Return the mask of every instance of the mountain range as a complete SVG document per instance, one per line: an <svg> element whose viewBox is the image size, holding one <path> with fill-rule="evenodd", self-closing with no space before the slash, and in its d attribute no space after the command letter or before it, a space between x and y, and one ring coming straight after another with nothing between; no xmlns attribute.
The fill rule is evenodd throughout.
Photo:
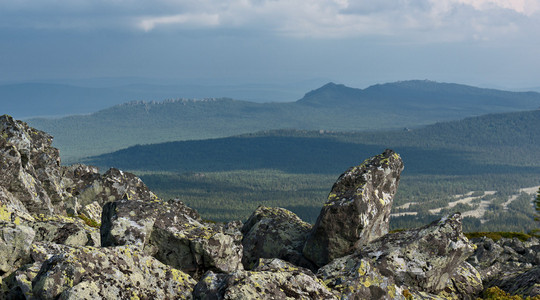
<svg viewBox="0 0 540 300"><path fill-rule="evenodd" d="M107 80L67 82L35 82L0 84L0 102L5 112L17 118L25 119L39 117L61 117L77 114L89 114L116 105L132 101L144 100L146 101L172 99L180 97L186 98L229 97L256 102L284 102L297 100L308 89L321 84L320 80L307 81L294 84L249 84L223 85L212 83L163 82L148 82L144 80Z"/></svg>
<svg viewBox="0 0 540 300"><path fill-rule="evenodd" d="M334 83L330 83L308 93L299 101L283 103L258 103L224 98L197 100L180 99L157 102L136 101L122 104L87 115L78 115L60 118L37 118L26 120L30 125L50 133L55 137L55 146L60 149L66 162L75 162L84 157L97 155L139 144L149 144L185 140L195 140L224 137L264 130L285 129L289 128L311 130L342 131L366 131L411 128L435 123L491 113L530 110L540 106L540 92L512 92L479 88L464 85L415 80L376 85L363 89L357 89Z"/></svg>

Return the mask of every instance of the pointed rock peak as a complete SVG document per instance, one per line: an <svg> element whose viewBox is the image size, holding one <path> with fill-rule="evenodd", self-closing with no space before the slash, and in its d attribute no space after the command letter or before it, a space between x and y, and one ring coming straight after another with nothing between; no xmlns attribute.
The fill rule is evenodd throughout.
<svg viewBox="0 0 540 300"><path fill-rule="evenodd" d="M398 154L388 148L382 153L367 159L361 164L348 170L340 176L334 185L306 243L303 250L305 256L320 267L332 260L348 253L353 247L363 245L388 233L389 225L389 217L394 195L396 193L403 165L401 158Z"/></svg>

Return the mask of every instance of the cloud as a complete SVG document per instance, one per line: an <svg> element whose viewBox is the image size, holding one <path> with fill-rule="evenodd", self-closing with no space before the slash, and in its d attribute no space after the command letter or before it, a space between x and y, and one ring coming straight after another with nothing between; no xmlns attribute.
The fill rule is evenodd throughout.
<svg viewBox="0 0 540 300"><path fill-rule="evenodd" d="M195 27L215 27L219 25L219 14L179 14L177 15L164 16L156 17L151 17L143 18L139 21L138 26L143 30L147 32L153 30L156 26L173 25L187 25Z"/></svg>
<svg viewBox="0 0 540 300"><path fill-rule="evenodd" d="M129 30L139 30L147 33L164 29L171 30L246 30L291 37L332 38L351 38L365 36L375 36L422 41L487 40L503 36L510 36L523 31L531 32L530 25L536 23L540 12L540 0L377 0L309 0L185 0L181 1L165 0L146 1L140 0L5 0L0 2L0 27L42 28L67 30L71 28Z"/></svg>

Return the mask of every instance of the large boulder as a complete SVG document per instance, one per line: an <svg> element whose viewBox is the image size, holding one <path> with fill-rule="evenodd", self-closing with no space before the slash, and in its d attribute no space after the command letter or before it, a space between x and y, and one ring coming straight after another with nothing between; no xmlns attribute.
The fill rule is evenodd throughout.
<svg viewBox="0 0 540 300"><path fill-rule="evenodd" d="M462 264L458 266L454 274L448 281L443 291L437 294L445 299L453 299L474 300L478 298L484 289L480 273L471 265L464 261Z"/></svg>
<svg viewBox="0 0 540 300"><path fill-rule="evenodd" d="M302 250L304 244L307 236L311 229L311 225L303 221L293 213L283 208L275 208L259 206L256 210L244 224L242 228L243 238L242 242L243 248L243 256L242 261L245 267L250 269L258 263L260 258L279 258L283 260L288 261L298 266L314 269L314 267L308 260L303 257Z"/></svg>
<svg viewBox="0 0 540 300"><path fill-rule="evenodd" d="M75 247L51 257L44 262L39 272L32 281L32 294L40 299L141 299L190 299L193 287L197 283L187 274L163 264L152 257L146 256L141 252L130 246L123 246L110 248Z"/></svg>
<svg viewBox="0 0 540 300"><path fill-rule="evenodd" d="M20 225L10 222L0 221L0 279L3 275L13 271L29 261L30 257L31 246L35 236L34 230L28 226Z"/></svg>
<svg viewBox="0 0 540 300"><path fill-rule="evenodd" d="M317 299L338 299L337 295L333 294L310 270L297 267L287 262L277 259L261 259L258 266L251 271L238 271L228 274L218 274L211 272L206 273L195 287L193 294L194 299L206 300L215 299L304 299L308 300Z"/></svg>
<svg viewBox="0 0 540 300"><path fill-rule="evenodd" d="M15 198L22 203L29 212L37 214L52 214L61 211L54 205L59 203L64 192L64 185L62 181L59 153L57 149L51 146L52 137L45 133L31 128L24 122L15 120L9 115L0 116L0 185L4 190L1 194L7 195L2 202L7 203L9 198Z"/></svg>
<svg viewBox="0 0 540 300"><path fill-rule="evenodd" d="M24 223L35 230L35 241L44 242L67 245L70 246L100 246L100 237L98 228L91 227L84 223L81 219L57 216L54 216L46 218L40 218L35 221Z"/></svg>
<svg viewBox="0 0 540 300"><path fill-rule="evenodd" d="M107 203L104 207L101 228L101 236L102 246L135 245L146 253L155 257L164 263L189 273L197 277L209 270L220 272L232 272L243 268L241 262L243 249L241 244L242 236L239 230L240 224L234 222L223 224L204 222L196 211L186 206L179 200L161 201L123 200Z"/></svg>
<svg viewBox="0 0 540 300"><path fill-rule="evenodd" d="M458 268L473 251L473 247L462 233L460 214L454 214L421 228L388 234L358 249L352 254L335 260L318 270L318 275L328 285L347 297L372 298L396 297L406 291L411 292L438 294L447 287L449 280L457 274Z"/></svg>
<svg viewBox="0 0 540 300"><path fill-rule="evenodd" d="M403 163L400 156L391 150L387 149L383 153L365 160L361 165L351 168L341 175L335 183L304 247L303 252L306 257L319 266L323 266L331 260L344 256L354 248L365 244L386 234L389 228L389 217L394 195L397 190L401 172L403 168Z"/></svg>
<svg viewBox="0 0 540 300"><path fill-rule="evenodd" d="M102 175L99 174L96 168L83 165L76 165L78 166L69 168L65 171L74 182L71 189L71 196L66 200L67 212L72 215L82 215L91 220L99 223L101 219L102 209L103 205L109 202L124 199L133 199L158 200L158 197L143 183L141 179L131 173L112 168Z"/></svg>

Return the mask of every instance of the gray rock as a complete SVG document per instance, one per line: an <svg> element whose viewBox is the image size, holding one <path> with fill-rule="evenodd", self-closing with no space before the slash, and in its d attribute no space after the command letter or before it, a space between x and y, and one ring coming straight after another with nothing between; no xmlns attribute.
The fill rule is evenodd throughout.
<svg viewBox="0 0 540 300"><path fill-rule="evenodd" d="M59 154L57 149L51 147L52 137L46 133L30 128L25 122L13 120L10 116L0 116L0 185L5 189L4 194L8 193L22 203L29 212L37 214L50 214L59 212L53 205L61 200L58 196L62 194L62 185L60 178Z"/></svg>
<svg viewBox="0 0 540 300"><path fill-rule="evenodd" d="M38 220L24 223L33 228L36 233L35 241L62 244L70 246L99 246L100 244L99 229L88 226L81 220L77 218L59 217L51 217L44 220Z"/></svg>
<svg viewBox="0 0 540 300"><path fill-rule="evenodd" d="M131 298L154 299L191 299L192 289L196 283L190 276L183 272L172 268L163 264L152 257L146 256L130 245L110 248L77 247L53 256L44 262L39 272L32 281L32 292L34 296L43 299L127 299Z"/></svg>
<svg viewBox="0 0 540 300"><path fill-rule="evenodd" d="M532 297L536 296L540 296L540 266L536 265L536 266L529 270L518 274L514 276L507 276L493 280L491 283L493 286L497 286L501 289L510 294L515 295L521 295L526 297L528 296Z"/></svg>
<svg viewBox="0 0 540 300"><path fill-rule="evenodd" d="M314 269L316 267L303 257L302 250L304 244L311 227L311 225L303 221L293 213L283 208L273 208L260 206L250 217L243 226L242 231L244 236L242 242L244 252L242 260L244 267L250 269L257 264L260 258L279 258L283 260L288 261L298 266Z"/></svg>
<svg viewBox="0 0 540 300"><path fill-rule="evenodd" d="M445 299L454 299L473 300L478 299L484 289L480 273L471 265L464 261L460 266L458 266L454 274L448 281L444 290L437 295Z"/></svg>
<svg viewBox="0 0 540 300"><path fill-rule="evenodd" d="M243 249L241 244L242 236L236 223L224 224L204 223L197 212L177 200L165 201L134 201L125 199L105 204L101 228L102 246L134 245L143 249L146 253L155 257L164 263L189 273L197 277L209 270L220 272L232 272L243 268L241 262Z"/></svg>
<svg viewBox="0 0 540 300"><path fill-rule="evenodd" d="M287 262L277 259L261 259L259 266L251 271L238 271L228 274L216 274L208 271L195 287L193 293L194 299L208 300L213 299L323 299L338 299L310 270L297 267Z"/></svg>
<svg viewBox="0 0 540 300"><path fill-rule="evenodd" d="M85 169L85 166L78 166L74 173L74 177L79 178L72 190L72 197L66 200L69 212L74 215L82 214L86 217L98 223L101 221L102 208L106 203L123 199L144 199L150 201L159 199L153 192L151 192L148 188L138 177L131 173L112 168L106 172L103 176L96 176L93 169Z"/></svg>
<svg viewBox="0 0 540 300"><path fill-rule="evenodd" d="M0 277L7 273L11 273L19 267L26 263L30 260L30 254L31 246L35 236L34 230L28 226L20 225L10 222L0 221Z"/></svg>
<svg viewBox="0 0 540 300"><path fill-rule="evenodd" d="M334 185L306 243L303 250L304 255L318 266L322 266L334 259L349 253L353 247L363 245L388 233L390 211L394 195L397 191L400 175L403 168L403 163L399 155L391 150L387 150L383 153L365 160L361 165L351 168L340 176Z"/></svg>
<svg viewBox="0 0 540 300"><path fill-rule="evenodd" d="M523 294L533 296L539 289L540 283L534 276L538 276L538 265L540 265L540 243L538 239L532 238L525 242L523 242L516 238L511 239L503 238L495 242L489 238L484 237L472 240L476 245L476 249L473 255L467 261L478 270L482 277L483 283L486 288L497 286L506 292L512 294Z"/></svg>
<svg viewBox="0 0 540 300"><path fill-rule="evenodd" d="M461 214L455 214L421 228L388 234L358 249L352 254L335 260L318 270L318 276L331 287L348 297L370 298L401 297L406 289L409 293L419 292L437 294L447 287L449 281L457 272L458 268L473 251L473 248L461 231Z"/></svg>

